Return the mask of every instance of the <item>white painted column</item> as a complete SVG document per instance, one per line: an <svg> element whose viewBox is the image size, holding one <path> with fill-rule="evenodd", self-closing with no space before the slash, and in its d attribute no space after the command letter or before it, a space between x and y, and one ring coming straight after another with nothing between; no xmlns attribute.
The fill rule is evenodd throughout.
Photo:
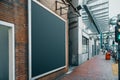
<svg viewBox="0 0 120 80"><path fill-rule="evenodd" d="M78 63L81 64L82 62L82 29L84 26L83 22L82 21L82 17L78 17ZM78 0L78 4L81 5L82 5L82 0ZM81 13L81 9L79 12Z"/></svg>

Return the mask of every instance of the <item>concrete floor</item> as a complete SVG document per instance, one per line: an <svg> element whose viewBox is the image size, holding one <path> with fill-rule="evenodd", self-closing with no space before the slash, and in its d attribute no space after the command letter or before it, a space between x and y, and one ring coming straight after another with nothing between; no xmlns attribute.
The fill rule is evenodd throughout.
<svg viewBox="0 0 120 80"><path fill-rule="evenodd" d="M63 76L62 76L58 79L55 80L118 80L118 76L113 75L112 67L112 63L113 65L114 63L112 59L110 60L105 60L105 55L99 54L101 55L98 55L94 57L88 61L87 61L79 66L78 66L72 70L72 72L68 74L66 74Z"/></svg>

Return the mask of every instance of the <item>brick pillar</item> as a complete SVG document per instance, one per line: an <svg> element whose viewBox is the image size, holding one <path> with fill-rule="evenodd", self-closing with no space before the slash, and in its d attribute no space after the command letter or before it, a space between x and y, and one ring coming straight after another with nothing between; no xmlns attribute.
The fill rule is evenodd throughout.
<svg viewBox="0 0 120 80"><path fill-rule="evenodd" d="M16 80L27 80L28 78L28 29L27 22L28 24L27 20L28 22L27 15L27 7L26 9L27 5L27 0L18 0L20 1L15 1L14 4L14 17L15 29L16 45Z"/></svg>

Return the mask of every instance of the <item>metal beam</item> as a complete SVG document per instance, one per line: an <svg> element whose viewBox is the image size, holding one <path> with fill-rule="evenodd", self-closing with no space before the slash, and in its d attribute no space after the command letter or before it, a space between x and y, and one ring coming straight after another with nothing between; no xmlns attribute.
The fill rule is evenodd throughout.
<svg viewBox="0 0 120 80"><path fill-rule="evenodd" d="M107 16L105 17L94 17L97 19L108 19L109 21L109 17Z"/></svg>
<svg viewBox="0 0 120 80"><path fill-rule="evenodd" d="M99 22L101 21L98 22L103 23L100 25L108 25L108 22L103 21Z"/></svg>
<svg viewBox="0 0 120 80"><path fill-rule="evenodd" d="M96 21L99 22L99 25L108 25L108 22L102 21Z"/></svg>
<svg viewBox="0 0 120 80"><path fill-rule="evenodd" d="M102 20L97 20L97 22L102 23L108 23L108 21Z"/></svg>
<svg viewBox="0 0 120 80"><path fill-rule="evenodd" d="M104 20L109 21L109 19L110 18L106 17L97 18L95 16L96 20ZM87 17L82 17L82 19L86 20L90 19Z"/></svg>
<svg viewBox="0 0 120 80"><path fill-rule="evenodd" d="M90 20L87 18L81 18L84 20Z"/></svg>
<svg viewBox="0 0 120 80"><path fill-rule="evenodd" d="M109 18L107 17L95 17L95 16L93 17L97 19L95 20L108 20L109 22Z"/></svg>
<svg viewBox="0 0 120 80"><path fill-rule="evenodd" d="M100 18L94 17L98 20L109 20L109 18L107 17L98 17Z"/></svg>
<svg viewBox="0 0 120 80"><path fill-rule="evenodd" d="M109 22L109 20L105 19L96 19L96 21L102 21Z"/></svg>
<svg viewBox="0 0 120 80"><path fill-rule="evenodd" d="M96 19L98 23L99 22L108 22L108 21L107 17L106 19L104 18L102 19ZM87 18L81 18L85 21L89 21L89 19Z"/></svg>
<svg viewBox="0 0 120 80"><path fill-rule="evenodd" d="M87 13L94 25L96 29L99 34L101 33L97 26L96 22L94 21L93 17L90 12L87 6L88 5L83 5L83 6Z"/></svg>
<svg viewBox="0 0 120 80"><path fill-rule="evenodd" d="M109 12L108 10L105 10L101 11L95 12L92 14L97 14L106 12L110 13Z"/></svg>
<svg viewBox="0 0 120 80"><path fill-rule="evenodd" d="M96 8L102 6L109 3L107 2L109 1L97 4L90 6L89 5L87 6L91 9Z"/></svg>
<svg viewBox="0 0 120 80"><path fill-rule="evenodd" d="M109 23L109 20L104 18L102 19L95 18L97 19L95 20L102 21L108 21Z"/></svg>
<svg viewBox="0 0 120 80"><path fill-rule="evenodd" d="M98 17L101 16L109 16L109 14L103 14L101 15L93 15L97 17L98 16Z"/></svg>
<svg viewBox="0 0 120 80"><path fill-rule="evenodd" d="M101 18L108 17L109 19L109 15L101 15L99 16L93 16L96 18Z"/></svg>
<svg viewBox="0 0 120 80"><path fill-rule="evenodd" d="M102 21L96 21L99 22L99 25L108 25L108 22Z"/></svg>
<svg viewBox="0 0 120 80"><path fill-rule="evenodd" d="M109 19L107 18L96 18L96 20L99 20L104 21L102 20L106 21L109 21Z"/></svg>
<svg viewBox="0 0 120 80"><path fill-rule="evenodd" d="M103 32L103 34L110 34L110 33L114 34L116 32Z"/></svg>
<svg viewBox="0 0 120 80"><path fill-rule="evenodd" d="M108 11L103 11L105 12L101 12L93 13L93 15L99 15L108 13ZM86 15L88 13L84 12L83 11L82 15Z"/></svg>
<svg viewBox="0 0 120 80"><path fill-rule="evenodd" d="M108 21L103 21L105 20L102 21L96 20L98 24L104 25L108 25ZM87 21L87 20L86 19L86 21Z"/></svg>
<svg viewBox="0 0 120 80"><path fill-rule="evenodd" d="M82 17L82 19L88 19L88 16L84 16L86 17Z"/></svg>
<svg viewBox="0 0 120 80"><path fill-rule="evenodd" d="M107 10L110 8L108 7L103 8L94 10L89 10L94 13L95 12L97 12Z"/></svg>
<svg viewBox="0 0 120 80"><path fill-rule="evenodd" d="M83 13L82 14L82 15L86 15L88 13L85 12Z"/></svg>
<svg viewBox="0 0 120 80"><path fill-rule="evenodd" d="M88 15L82 15L82 17L88 17Z"/></svg>
<svg viewBox="0 0 120 80"><path fill-rule="evenodd" d="M87 20L88 21L90 19L86 18L82 18L83 20Z"/></svg>
<svg viewBox="0 0 120 80"><path fill-rule="evenodd" d="M86 4L89 4L97 1L99 0L88 0Z"/></svg>
<svg viewBox="0 0 120 80"><path fill-rule="evenodd" d="M108 26L108 24L102 23L98 24L101 26ZM104 27L104 29L105 29L105 28Z"/></svg>
<svg viewBox="0 0 120 80"><path fill-rule="evenodd" d="M103 20L99 21L101 20L95 20L99 23L97 24L101 24L108 25L108 21ZM83 21L88 22L90 23L89 19L83 19Z"/></svg>
<svg viewBox="0 0 120 80"><path fill-rule="evenodd" d="M82 8L82 13L83 13L87 12L83 9L85 8Z"/></svg>
<svg viewBox="0 0 120 80"><path fill-rule="evenodd" d="M93 13L93 15L98 15L109 14L107 11L105 12L97 13Z"/></svg>
<svg viewBox="0 0 120 80"><path fill-rule="evenodd" d="M103 24L107 23L108 25L108 21L98 21L97 19L97 22L101 23L105 23Z"/></svg>
<svg viewBox="0 0 120 80"><path fill-rule="evenodd" d="M104 19L96 19L97 22L103 22L108 23L108 20ZM83 18L83 20L88 22L89 21L90 22L88 18Z"/></svg>

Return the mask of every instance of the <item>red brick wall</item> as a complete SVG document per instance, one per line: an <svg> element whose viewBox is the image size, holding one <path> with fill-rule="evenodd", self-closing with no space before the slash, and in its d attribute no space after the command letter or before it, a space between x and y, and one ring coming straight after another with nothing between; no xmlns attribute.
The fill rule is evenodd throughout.
<svg viewBox="0 0 120 80"><path fill-rule="evenodd" d="M55 8L56 4L55 1L57 0L38 0L39 2L43 4L43 5L47 7L54 12L59 15L63 18L67 20L67 14L63 15L61 15L60 14L60 10L56 10ZM66 5L58 3L57 4L57 8L63 7L67 6ZM63 14L68 12L66 11L68 10L63 9L62 8L62 12ZM61 2L63 1L59 0L57 1ZM67 8L66 7L66 9L67 9Z"/></svg>
<svg viewBox="0 0 120 80"><path fill-rule="evenodd" d="M15 62L16 64L16 80L27 80L28 75L26 74L28 74L27 65L28 64L27 61L28 54L27 49L28 51L27 47L28 43L27 36L28 38L27 34L28 30L26 29L28 28L27 23L27 15L26 4L26 0L17 0L19 1L14 0L14 2L11 0L12 1L5 0L7 1L3 0L1 1L0 2L0 20L12 23L15 25L15 46L16 50L15 48L16 52L15 50L16 54L15 52L16 58L15 56L16 60Z"/></svg>
<svg viewBox="0 0 120 80"><path fill-rule="evenodd" d="M28 80L28 22L27 15L28 17L27 8L27 1L29 0L9 0L11 1L6 0L2 0L1 2L0 0L0 20L12 23L15 25L15 49L16 47L15 52L16 57L15 55L16 62L15 60L16 66L15 64L16 68L16 80ZM64 69L54 73L41 78L38 80L51 80L60 75L66 72L67 71L67 67L66 69ZM48 6L52 6L51 9L56 12L55 9L54 1L52 0L42 0L40 1L45 1L42 3ZM44 2L46 1L53 2L53 4L51 3L47 4L47 3L45 4ZM66 19L68 17L66 15L62 16L62 17Z"/></svg>

